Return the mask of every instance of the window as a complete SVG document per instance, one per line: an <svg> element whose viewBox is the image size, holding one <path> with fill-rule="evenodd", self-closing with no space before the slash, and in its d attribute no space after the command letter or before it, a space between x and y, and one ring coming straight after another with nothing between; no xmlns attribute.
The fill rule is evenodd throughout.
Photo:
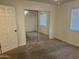
<svg viewBox="0 0 79 59"><path fill-rule="evenodd" d="M39 22L41 26L46 26L47 24L47 14L40 14L39 18L40 16L40 21Z"/></svg>
<svg viewBox="0 0 79 59"><path fill-rule="evenodd" d="M72 12L71 19L71 23L70 30L77 31L79 31L79 9L73 9Z"/></svg>

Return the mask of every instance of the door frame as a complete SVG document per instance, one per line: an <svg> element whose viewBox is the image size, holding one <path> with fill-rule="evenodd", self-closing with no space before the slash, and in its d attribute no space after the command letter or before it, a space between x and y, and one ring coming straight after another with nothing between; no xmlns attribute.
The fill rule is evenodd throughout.
<svg viewBox="0 0 79 59"><path fill-rule="evenodd" d="M40 10L24 9L24 11L27 10L27 11L37 11L37 32L38 32L38 19L39 19L38 14L39 11L41 12L47 12L48 13L48 19L49 19L49 21L48 21L48 39L50 39L50 11L40 11ZM25 21L25 14L24 14L24 21ZM27 37L27 34L25 33L25 36ZM27 44L27 38L26 38L26 44ZM24 22L24 25L25 25L25 22ZM37 36L37 38L39 37ZM25 28L26 28L26 27ZM25 29L26 30L26 29ZM26 32L26 31L25 32Z"/></svg>

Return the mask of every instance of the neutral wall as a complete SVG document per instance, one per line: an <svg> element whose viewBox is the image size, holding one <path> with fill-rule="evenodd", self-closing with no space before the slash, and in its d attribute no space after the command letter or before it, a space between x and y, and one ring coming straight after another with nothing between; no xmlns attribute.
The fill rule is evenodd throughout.
<svg viewBox="0 0 79 59"><path fill-rule="evenodd" d="M24 9L36 10L43 11L49 11L50 13L50 22L49 35L49 36L51 40L54 36L54 24L55 12L55 8L56 6L43 3L31 2L32 1L18 0L0 0L0 4L5 5L7 5L14 6L16 9L17 23L18 33L18 38L19 46L25 45L26 43L25 29L25 25L24 21L25 23L24 18Z"/></svg>
<svg viewBox="0 0 79 59"><path fill-rule="evenodd" d="M75 0L75 1L64 4L58 7L56 11L58 11L56 13L56 17L55 24L56 22L55 27L55 37L59 39L67 42L74 45L79 47L79 31L75 32L77 31L73 31L69 30L70 25L71 15L72 8L79 8L79 0Z"/></svg>
<svg viewBox="0 0 79 59"><path fill-rule="evenodd" d="M37 12L35 11L29 11L25 16L25 26L26 32L30 32L37 31Z"/></svg>

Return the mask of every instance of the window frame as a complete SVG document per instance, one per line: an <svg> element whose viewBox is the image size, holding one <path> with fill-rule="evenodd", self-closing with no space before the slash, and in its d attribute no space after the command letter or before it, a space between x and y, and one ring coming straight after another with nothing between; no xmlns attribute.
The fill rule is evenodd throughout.
<svg viewBox="0 0 79 59"><path fill-rule="evenodd" d="M78 33L79 29L78 30L71 28L73 27L72 24L72 18L73 14L72 14L74 9L79 9L79 8L72 8L71 11L70 17L71 15L70 22L70 27L69 27L71 31L77 32L75 31L77 31Z"/></svg>

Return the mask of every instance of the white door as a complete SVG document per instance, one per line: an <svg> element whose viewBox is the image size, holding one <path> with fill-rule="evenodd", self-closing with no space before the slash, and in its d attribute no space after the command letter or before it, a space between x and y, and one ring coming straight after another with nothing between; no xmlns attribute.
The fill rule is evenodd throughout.
<svg viewBox="0 0 79 59"><path fill-rule="evenodd" d="M2 52L6 52L17 47L18 47L17 33L16 30L17 30L16 23L15 8L6 6L5 6L0 6L0 41Z"/></svg>

